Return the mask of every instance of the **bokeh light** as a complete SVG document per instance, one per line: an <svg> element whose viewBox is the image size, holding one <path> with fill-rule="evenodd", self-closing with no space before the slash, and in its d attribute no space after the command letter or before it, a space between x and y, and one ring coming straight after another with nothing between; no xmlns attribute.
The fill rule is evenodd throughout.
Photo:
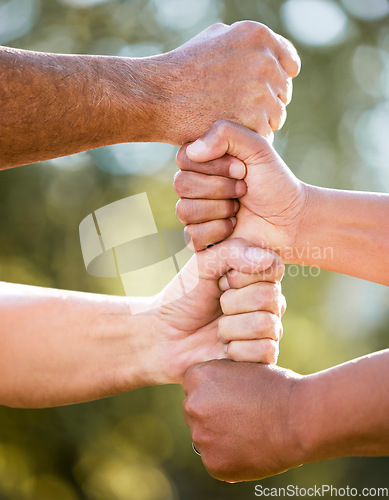
<svg viewBox="0 0 389 500"><path fill-rule="evenodd" d="M338 4L330 0L288 0L281 6L281 14L286 27L291 35L300 42L308 45L319 46L338 43L344 40L347 36L348 22L347 17Z"/></svg>
<svg viewBox="0 0 389 500"><path fill-rule="evenodd" d="M38 17L39 4L37 0L9 0L1 3L0 6L0 44L5 44L28 33L34 25Z"/></svg>
<svg viewBox="0 0 389 500"><path fill-rule="evenodd" d="M357 18L368 21L372 21L386 17L389 13L389 0L341 0L343 4L350 13Z"/></svg>
<svg viewBox="0 0 389 500"><path fill-rule="evenodd" d="M366 163L374 169L376 174L379 178L381 186L385 191L389 190L389 122L388 118L389 114L389 101L380 103L374 108L363 113L356 124L355 131L355 145L361 155L364 159Z"/></svg>

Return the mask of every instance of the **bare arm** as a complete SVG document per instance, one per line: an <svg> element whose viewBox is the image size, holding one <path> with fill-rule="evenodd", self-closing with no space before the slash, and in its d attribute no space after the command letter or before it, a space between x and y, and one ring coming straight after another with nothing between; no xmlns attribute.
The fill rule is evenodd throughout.
<svg viewBox="0 0 389 500"><path fill-rule="evenodd" d="M0 373L0 404L18 407L42 407L73 403L104 397L152 383L157 377L151 362L157 358L153 348L156 344L158 332L155 318L149 315L131 315L131 303L122 297L117 297L56 290L6 283L0 287L0 350L1 354Z"/></svg>
<svg viewBox="0 0 389 500"><path fill-rule="evenodd" d="M389 286L389 194L376 193L344 191L306 186L307 204L296 238L296 245L289 255L285 251L285 257L291 262L299 264L313 266L354 276Z"/></svg>
<svg viewBox="0 0 389 500"><path fill-rule="evenodd" d="M0 95L1 114L0 129L0 167L5 168L61 156L120 142L131 141L143 141L161 134L159 127L163 118L161 111L167 98L167 90L158 77L159 61L129 59L114 57L60 55L0 48L0 61L1 86Z"/></svg>
<svg viewBox="0 0 389 500"><path fill-rule="evenodd" d="M389 455L389 350L387 349L302 378L297 385L295 404L292 403L292 413L295 417L293 423L296 427L305 462L315 461L344 456L376 456Z"/></svg>
<svg viewBox="0 0 389 500"><path fill-rule="evenodd" d="M304 377L282 368L248 363L233 363L226 360L209 362L193 367L186 373L184 387L187 397L184 403L184 415L187 423L191 428L192 439L200 453L205 466L214 477L230 482L259 479L280 473L303 464L337 457L389 455L389 349Z"/></svg>
<svg viewBox="0 0 389 500"><path fill-rule="evenodd" d="M182 46L166 54L147 58L132 59L128 58L40 53L0 47L0 169L47 159L116 143L133 141L183 143L193 140L203 133L218 119L227 118L241 122L265 135L281 127L285 117L285 107L291 97L291 77L298 75L300 62L295 50L289 42L263 25L247 21L228 26L220 24L212 26ZM223 84L227 80L231 83L227 86Z"/></svg>
<svg viewBox="0 0 389 500"><path fill-rule="evenodd" d="M241 240L231 240L192 257L188 263L159 295L148 298L128 298L49 289L0 282L0 404L18 407L45 407L86 401L124 392L141 386L153 384L181 383L186 369L194 363L225 357L254 361L275 362L278 351L278 342L281 335L280 318L285 308L279 285L283 270L281 259L274 253L253 248ZM252 278L247 289L230 291L222 309L219 298L223 295L217 284L220 277L230 268L237 268ZM222 341L218 336L218 321L223 317Z"/></svg>

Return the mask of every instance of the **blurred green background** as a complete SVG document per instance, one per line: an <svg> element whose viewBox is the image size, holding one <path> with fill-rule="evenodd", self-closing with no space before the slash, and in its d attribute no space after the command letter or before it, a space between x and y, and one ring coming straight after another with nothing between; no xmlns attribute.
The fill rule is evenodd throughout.
<svg viewBox="0 0 389 500"><path fill-rule="evenodd" d="M288 109L288 119L282 131L276 134L276 147L296 174L305 181L323 186L345 189L388 191L389 185L389 2L385 0L245 0L0 0L0 44L14 47L50 52L144 56L171 50L216 21L231 23L245 18L260 21L294 41L302 60L302 71L294 85L294 98ZM182 388L172 386L140 389L124 395L91 403L46 410L19 410L0 407L0 499L184 500L197 499L254 499L254 483L226 485L209 477L192 449L189 431L181 418ZM119 280L93 278L86 273L81 254L78 229L80 221L95 209L129 195L147 191L159 227L180 228L173 211L176 199L172 186L175 148L168 145L126 144L0 172L0 280L100 293L124 294ZM305 374L387 347L387 336L389 293L385 287L344 276L289 267L283 284L289 306L284 318L285 331L279 364ZM260 482L265 486L332 484L338 487L389 486L389 458L351 458L312 464Z"/></svg>

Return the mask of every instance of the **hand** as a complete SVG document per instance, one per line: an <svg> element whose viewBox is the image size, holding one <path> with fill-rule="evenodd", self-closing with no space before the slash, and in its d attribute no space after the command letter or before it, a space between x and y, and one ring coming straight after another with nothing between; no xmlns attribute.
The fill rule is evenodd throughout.
<svg viewBox="0 0 389 500"><path fill-rule="evenodd" d="M253 248L244 240L230 240L194 255L183 269L161 293L157 298L155 334L154 345L150 348L158 348L158 353L153 357L158 361L154 368L156 373L163 374L155 383L182 383L184 373L191 365L212 359L228 357L232 359L271 363L276 361L278 353L278 343L282 333L280 318L286 308L279 284L283 274L284 266L278 255L271 251ZM239 274L233 286L223 294L218 285L218 280L230 269L236 270ZM187 292L182 296L182 284Z"/></svg>
<svg viewBox="0 0 389 500"><path fill-rule="evenodd" d="M164 142L169 142L180 145L195 140L209 129L214 122L221 119L227 119L237 121L271 139L272 132L282 127L286 117L285 106L291 101L292 87L291 78L296 77L300 69L300 59L291 43L262 24L251 21L242 21L229 26L219 23L210 27L182 46L160 57L165 64L161 64L161 78L166 78L168 89L168 101L163 103L165 112L162 121Z"/></svg>
<svg viewBox="0 0 389 500"><path fill-rule="evenodd" d="M251 363L236 363L226 360L221 360L196 365L186 372L184 382L184 390L187 396L183 406L185 421L191 429L192 440L208 472L215 478L229 482L259 479L282 472L298 466L302 463L299 441L295 438L291 408L293 403L295 387L301 377L290 371L277 367Z"/></svg>
<svg viewBox="0 0 389 500"><path fill-rule="evenodd" d="M280 253L286 263L290 261L298 236L299 228L304 218L304 212L307 202L308 187L296 178L280 157L264 138L240 125L222 120L216 124L196 143L182 148L177 157L177 162L181 170L175 177L175 188L178 195L182 197L176 206L178 218L185 224L189 224L186 229L192 240L196 250L227 237L233 232L233 237L243 237L257 246L271 248ZM229 217L233 216L237 207L228 198L238 197L244 189L241 185L243 176L247 186L247 191L240 199L240 208L236 216L237 223L235 228L230 220L226 221L224 213Z"/></svg>

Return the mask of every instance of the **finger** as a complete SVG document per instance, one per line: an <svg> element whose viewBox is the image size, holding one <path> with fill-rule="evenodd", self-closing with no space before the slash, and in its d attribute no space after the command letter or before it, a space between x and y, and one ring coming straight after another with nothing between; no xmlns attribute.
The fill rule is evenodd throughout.
<svg viewBox="0 0 389 500"><path fill-rule="evenodd" d="M274 102L269 115L269 124L272 131L276 131L282 128L286 120L287 114L285 105L278 96L274 98Z"/></svg>
<svg viewBox="0 0 389 500"><path fill-rule="evenodd" d="M186 226L184 230L184 236L188 247L197 252L205 249L211 245L221 242L231 235L236 224L236 217L232 217L228 219L213 220L198 224L191 224Z"/></svg>
<svg viewBox="0 0 389 500"><path fill-rule="evenodd" d="M219 199L238 198L242 196L246 193L247 189L246 183L242 180L237 180L219 176L207 175L195 172L187 171L180 171L175 174L174 181L174 188L178 196L185 198L189 198L193 199L197 198L208 199Z"/></svg>
<svg viewBox="0 0 389 500"><path fill-rule="evenodd" d="M188 145L183 145L177 153L176 160L177 166L184 171L191 171L211 175L227 177L237 179L243 179L246 174L246 168L244 163L234 157L227 155L208 162L201 163L195 162L188 157L186 153L186 149Z"/></svg>
<svg viewBox="0 0 389 500"><path fill-rule="evenodd" d="M276 364L278 359L279 351L279 342L269 339L262 339L260 340L232 341L226 347L226 354L229 359L240 362L252 362L268 364Z"/></svg>
<svg viewBox="0 0 389 500"><path fill-rule="evenodd" d="M279 99L286 105L287 105L291 102L293 91L293 86L292 79L290 78L286 78L284 83L285 84L280 87L278 95Z"/></svg>
<svg viewBox="0 0 389 500"><path fill-rule="evenodd" d="M207 133L193 143L187 146L187 155L193 160L197 162L204 162L219 158L227 154L234 156L246 164L253 158L258 158L262 154L268 153L269 146L268 141L253 131L248 129L237 123L224 120L215 123ZM271 138L271 130L269 125L270 132L266 135Z"/></svg>
<svg viewBox="0 0 389 500"><path fill-rule="evenodd" d="M274 253L268 250L251 246L248 242L242 239L231 239L211 247L196 254L196 262L198 267L200 278L216 280L230 269L235 269L248 274L263 271L272 265L274 258Z"/></svg>
<svg viewBox="0 0 389 500"><path fill-rule="evenodd" d="M183 417L185 422L188 427L190 427L192 419L188 410L187 407L188 398L186 398L183 402L182 409L183 413ZM187 394L187 392L184 393Z"/></svg>
<svg viewBox="0 0 389 500"><path fill-rule="evenodd" d="M295 78L299 73L301 69L301 61L296 49L290 41L282 36L278 34L276 34L279 43L276 50L277 56L281 65L286 72L291 78Z"/></svg>
<svg viewBox="0 0 389 500"><path fill-rule="evenodd" d="M281 281L285 271L285 266L280 256L275 252L273 253L274 259L272 265L264 271L257 273L248 274L233 270L228 271L218 282L220 290L225 291L231 288L242 288L254 283L264 281L276 283Z"/></svg>
<svg viewBox="0 0 389 500"><path fill-rule="evenodd" d="M270 312L281 317L282 308L284 304L283 296L281 292L281 285L278 283L258 282L239 289L230 289L223 293L220 299L221 307L224 315L234 315L258 311L265 311Z"/></svg>
<svg viewBox="0 0 389 500"><path fill-rule="evenodd" d="M231 217L234 217L239 208L239 202L236 200L217 200L195 199L181 198L176 205L176 214L179 220L184 224L195 224L220 219L227 219Z"/></svg>
<svg viewBox="0 0 389 500"><path fill-rule="evenodd" d="M221 317L218 324L218 332L221 342L226 344L232 341L254 340L267 338L277 341L281 338L282 324L280 318L275 314L264 311L253 312Z"/></svg>

